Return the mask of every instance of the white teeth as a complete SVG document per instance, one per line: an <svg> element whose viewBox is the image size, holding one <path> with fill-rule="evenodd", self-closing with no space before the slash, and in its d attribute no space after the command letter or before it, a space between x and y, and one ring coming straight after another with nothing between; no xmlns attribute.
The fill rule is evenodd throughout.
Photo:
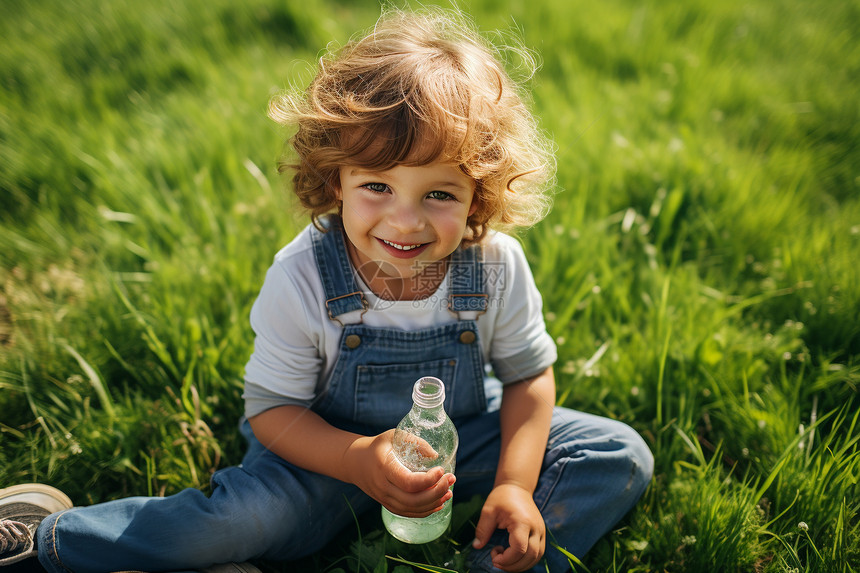
<svg viewBox="0 0 860 573"><path fill-rule="evenodd" d="M407 251L412 250L421 246L421 244L409 245L402 245L398 244L382 239L384 243L395 248L399 250Z"/></svg>

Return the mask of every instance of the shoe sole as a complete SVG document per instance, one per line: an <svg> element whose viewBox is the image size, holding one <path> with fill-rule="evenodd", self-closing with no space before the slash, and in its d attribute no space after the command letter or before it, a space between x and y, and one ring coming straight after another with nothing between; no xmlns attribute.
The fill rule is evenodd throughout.
<svg viewBox="0 0 860 573"><path fill-rule="evenodd" d="M73 504L69 497L61 491L53 487L43 484L20 484L0 489L0 504L10 503L15 502L32 504L43 508L51 513L72 508Z"/></svg>

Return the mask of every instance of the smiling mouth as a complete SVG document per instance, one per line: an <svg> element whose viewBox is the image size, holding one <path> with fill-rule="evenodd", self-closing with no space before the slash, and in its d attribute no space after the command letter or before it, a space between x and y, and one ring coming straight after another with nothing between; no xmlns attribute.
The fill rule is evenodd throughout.
<svg viewBox="0 0 860 573"><path fill-rule="evenodd" d="M418 248L424 245L423 243L407 245L395 243L384 239L380 239L383 243L389 246L402 251L410 251L414 249Z"/></svg>

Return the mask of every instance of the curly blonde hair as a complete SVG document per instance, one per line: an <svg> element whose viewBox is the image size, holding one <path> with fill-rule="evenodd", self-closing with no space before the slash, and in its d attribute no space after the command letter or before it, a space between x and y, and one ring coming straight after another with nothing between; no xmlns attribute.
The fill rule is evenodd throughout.
<svg viewBox="0 0 860 573"><path fill-rule="evenodd" d="M535 224L548 213L555 165L551 142L540 130L524 102L525 97L500 64L501 54L480 36L472 24L459 12L432 10L416 13L389 9L369 33L320 58L317 73L306 90L283 93L270 101L269 116L282 125L298 127L289 142L294 150L279 162L279 172L293 170L294 191L316 224L320 216L338 209L339 167L352 164L366 169L383 170L399 165L424 165L439 159L455 164L476 182L477 209L468 219L467 242L478 242L490 228L506 231ZM520 59L530 77L538 67L529 51L521 48L506 48Z"/></svg>

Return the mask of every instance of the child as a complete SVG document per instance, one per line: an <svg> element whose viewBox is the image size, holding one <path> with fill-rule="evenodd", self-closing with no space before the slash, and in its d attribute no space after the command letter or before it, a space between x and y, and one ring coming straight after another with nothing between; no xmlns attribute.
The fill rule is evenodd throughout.
<svg viewBox="0 0 860 573"><path fill-rule="evenodd" d="M320 61L318 73L304 94L288 94L272 100L270 117L297 130L291 141L295 156L293 184L314 222L276 255L251 314L256 346L246 368L244 435L250 443L242 465L215 472L211 497L191 488L168 498L133 498L58 512L43 520L36 535L40 562L50 571L174 571L254 558L293 560L317 551L354 520L352 515L385 507L399 515L422 517L438 510L451 496L455 477L440 469L411 473L393 460L391 430L411 406L411 386L419 376L436 376L446 383L446 408L460 434L455 493L461 499L485 495L471 555L472 570L524 571L546 563L552 572L569 570L568 558L546 543L551 541L580 557L635 504L651 478L652 457L640 436L621 423L554 406L556 348L543 323L540 298L519 243L499 231L533 224L545 214L553 162L549 147L492 49L459 16L432 10L419 14L391 11L365 36Z"/></svg>

